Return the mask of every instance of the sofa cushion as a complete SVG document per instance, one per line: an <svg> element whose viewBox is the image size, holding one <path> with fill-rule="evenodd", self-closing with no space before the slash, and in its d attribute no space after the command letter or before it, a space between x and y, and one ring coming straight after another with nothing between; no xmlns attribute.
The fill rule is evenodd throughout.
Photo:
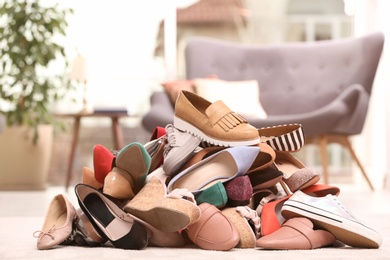
<svg viewBox="0 0 390 260"><path fill-rule="evenodd" d="M267 115L263 107L260 102L260 97L258 84L257 80L233 81L226 81L218 79L195 79L194 82L196 93L212 103L218 100L222 100L231 110L245 117L265 119Z"/></svg>
<svg viewBox="0 0 390 260"><path fill-rule="evenodd" d="M161 83L165 91L168 95L171 101L173 106L175 106L175 103L178 96L181 91L184 90L196 93L196 91L194 87L194 79L189 79L187 80L180 80L168 81ZM217 75L212 74L205 78L206 79L218 79Z"/></svg>
<svg viewBox="0 0 390 260"><path fill-rule="evenodd" d="M168 95L171 101L173 106L174 106L177 98L179 94L182 90L186 90L191 92L195 92L193 84L193 80L178 80L174 81L168 81L161 83L165 91Z"/></svg>

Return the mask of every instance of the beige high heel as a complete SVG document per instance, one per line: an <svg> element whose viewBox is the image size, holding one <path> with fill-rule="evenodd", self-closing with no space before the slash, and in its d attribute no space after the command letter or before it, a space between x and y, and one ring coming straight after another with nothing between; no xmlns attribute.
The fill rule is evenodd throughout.
<svg viewBox="0 0 390 260"><path fill-rule="evenodd" d="M154 173L152 173L153 175L137 195L124 206L124 211L129 213L145 221L157 229L167 232L173 232L181 230L185 228L189 225L196 222L200 217L200 209L197 205L193 195L187 190L179 189L167 194L167 190L163 180ZM162 171L161 167L155 171Z"/></svg>
<svg viewBox="0 0 390 260"><path fill-rule="evenodd" d="M93 187L97 189L101 189L103 186L103 184L96 180L95 175L93 171L93 170L88 167L83 167L82 170L82 183Z"/></svg>
<svg viewBox="0 0 390 260"><path fill-rule="evenodd" d="M116 156L116 165L107 175L104 180L103 193L117 199L132 199L145 184L146 177L149 172L151 162L151 158L144 146L138 142L134 142L124 147Z"/></svg>

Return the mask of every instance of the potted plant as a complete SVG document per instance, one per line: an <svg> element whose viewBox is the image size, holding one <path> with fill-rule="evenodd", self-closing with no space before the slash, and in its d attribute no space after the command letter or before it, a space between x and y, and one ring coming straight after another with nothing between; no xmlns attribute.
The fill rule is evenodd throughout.
<svg viewBox="0 0 390 260"><path fill-rule="evenodd" d="M44 5L38 0L4 0L0 5L0 113L5 117L7 128L0 135L0 188L13 188L19 185L24 188L42 188L45 184L50 161L53 128L62 127L61 122L57 120L50 111L51 106L72 88L65 76L65 69L59 73L54 73L53 66L61 63L66 68L67 63L64 47L57 41L66 35L66 29L68 25L67 18L74 11L69 8L62 8L57 4L53 6ZM31 165L27 165L28 161L37 162L44 168L36 170L40 177L33 176ZM33 152L42 152L48 156L44 159L37 158ZM7 136L12 133L17 133L16 137ZM13 178L15 182L7 180L7 176ZM9 146L4 143L8 141L13 141ZM22 153L27 151L27 157L23 157ZM22 141L21 145L15 142ZM29 176L21 176L25 173ZM24 164L27 168L22 167Z"/></svg>

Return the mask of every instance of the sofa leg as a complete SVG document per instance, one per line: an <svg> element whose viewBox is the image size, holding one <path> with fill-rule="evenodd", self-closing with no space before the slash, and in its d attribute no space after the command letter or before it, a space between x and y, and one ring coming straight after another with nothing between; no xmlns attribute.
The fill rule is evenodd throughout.
<svg viewBox="0 0 390 260"><path fill-rule="evenodd" d="M354 159L360 170L367 182L371 190L374 191L374 187L367 174L364 169L363 165L360 162L360 161L355 153L350 141L348 137L349 136L344 136L344 140L343 144L349 151L353 159Z"/></svg>
<svg viewBox="0 0 390 260"><path fill-rule="evenodd" d="M324 183L328 185L329 184L328 165L328 159L327 150L328 140L327 135L322 135L319 137L318 144L319 146L321 159L323 171L322 170L322 175L324 178Z"/></svg>

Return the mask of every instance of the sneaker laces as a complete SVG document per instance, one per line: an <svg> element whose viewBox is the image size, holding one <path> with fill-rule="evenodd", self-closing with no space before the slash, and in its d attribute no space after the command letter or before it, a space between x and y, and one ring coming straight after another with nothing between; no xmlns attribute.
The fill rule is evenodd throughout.
<svg viewBox="0 0 390 260"><path fill-rule="evenodd" d="M163 154L164 158L165 158L176 143L176 136L174 131L174 127L172 124L168 124L165 129L166 129L167 142L164 147L164 152Z"/></svg>
<svg viewBox="0 0 390 260"><path fill-rule="evenodd" d="M327 197L333 201L337 206L351 218L355 221L360 223L360 221L356 219L348 209L337 199L337 197L331 194L329 194L325 196Z"/></svg>

